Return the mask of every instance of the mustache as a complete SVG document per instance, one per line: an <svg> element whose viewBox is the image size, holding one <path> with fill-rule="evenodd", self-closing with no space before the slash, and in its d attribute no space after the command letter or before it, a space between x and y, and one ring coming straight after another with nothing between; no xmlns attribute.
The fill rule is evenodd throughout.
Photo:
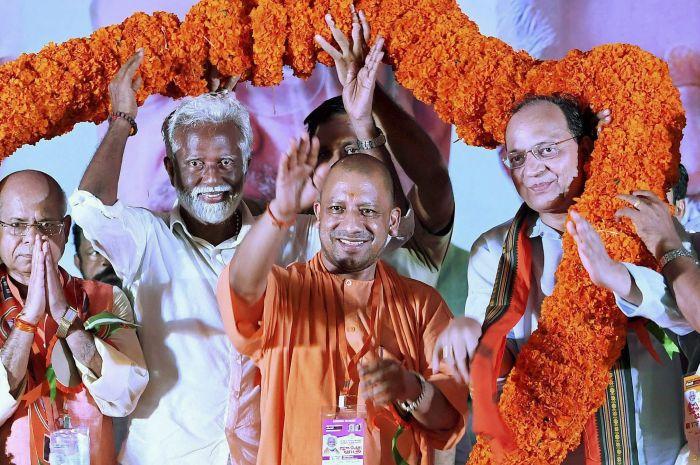
<svg viewBox="0 0 700 465"><path fill-rule="evenodd" d="M359 241L370 241L374 239L374 235L370 233L365 231L359 232L352 232L340 230L335 230L330 233L331 240L332 239L354 240Z"/></svg>
<svg viewBox="0 0 700 465"><path fill-rule="evenodd" d="M121 281L118 277L113 267L108 267L96 275L92 278L96 281L104 282L109 284L121 286Z"/></svg>

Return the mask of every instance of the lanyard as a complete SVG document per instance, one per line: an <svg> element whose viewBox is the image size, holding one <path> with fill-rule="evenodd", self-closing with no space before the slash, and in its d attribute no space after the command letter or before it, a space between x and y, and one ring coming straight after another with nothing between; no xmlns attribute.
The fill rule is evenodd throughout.
<svg viewBox="0 0 700 465"><path fill-rule="evenodd" d="M351 350L348 345L345 330L345 310L343 307L343 317L340 319L338 327L338 343L341 360L344 371L344 383L339 401L343 400L350 392L355 383L351 369L354 369L354 374L357 375L357 366L360 361L372 348L374 343L379 346L381 335L380 331L381 315L382 314L380 304L382 290L379 279L375 278L370 293L369 321L364 320L362 312L358 313L361 321L367 328L367 333L364 338L362 346L360 350L351 356L350 354Z"/></svg>

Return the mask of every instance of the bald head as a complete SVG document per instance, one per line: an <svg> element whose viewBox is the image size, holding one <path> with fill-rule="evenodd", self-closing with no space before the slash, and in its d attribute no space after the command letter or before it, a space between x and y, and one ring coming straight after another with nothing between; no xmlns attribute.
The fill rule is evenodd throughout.
<svg viewBox="0 0 700 465"><path fill-rule="evenodd" d="M393 181L390 173L385 164L376 158L363 153L349 155L344 157L334 164L329 173L321 193L322 198L326 191L340 180L345 180L349 175L358 175L375 184L378 190L393 202L394 194Z"/></svg>
<svg viewBox="0 0 700 465"><path fill-rule="evenodd" d="M38 171L29 170L13 173L0 181L0 220L4 223L0 229L0 259L13 279L17 282L27 286L31 272L34 246L38 244L47 243L52 258L56 263L63 254L70 226L70 219L66 215L67 204L65 194L57 182L51 176Z"/></svg>
<svg viewBox="0 0 700 465"><path fill-rule="evenodd" d="M16 201L19 198L35 202L47 203L52 213L55 210L55 216L59 219L63 218L67 212L67 202L65 193L56 180L48 174L39 171L31 170L25 170L10 174L0 181L0 212L10 202Z"/></svg>
<svg viewBox="0 0 700 465"><path fill-rule="evenodd" d="M371 277L373 269L387 241L389 234L397 235L400 216L400 210L394 207L394 199L392 178L384 163L366 154L353 154L342 159L333 166L323 186L320 202L315 203L314 208L319 221L319 235L321 243L322 258L327 269L333 273L342 273L361 275L366 272Z"/></svg>

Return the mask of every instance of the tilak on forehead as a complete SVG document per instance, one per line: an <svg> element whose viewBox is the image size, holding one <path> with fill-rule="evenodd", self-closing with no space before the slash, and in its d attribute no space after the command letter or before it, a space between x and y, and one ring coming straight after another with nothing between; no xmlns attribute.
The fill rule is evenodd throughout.
<svg viewBox="0 0 700 465"><path fill-rule="evenodd" d="M323 192L326 192L330 188L347 173L356 173L365 176L367 180L373 180L377 185L381 184L389 198L393 199L393 183L390 172L384 163L376 158L363 153L359 153L346 156L334 164L329 173L328 180L324 185Z"/></svg>

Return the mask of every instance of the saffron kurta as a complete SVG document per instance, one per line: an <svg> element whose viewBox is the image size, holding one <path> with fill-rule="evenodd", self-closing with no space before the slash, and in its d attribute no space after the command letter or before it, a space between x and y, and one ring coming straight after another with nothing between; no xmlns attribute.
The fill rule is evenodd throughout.
<svg viewBox="0 0 700 465"><path fill-rule="evenodd" d="M238 350L255 361L261 371L261 414L262 422L258 465L308 465L321 463L322 439L321 428L322 408L335 405L346 378L346 368L352 355L360 350L369 331L374 334L372 354L381 352L383 357L396 359L407 369L420 373L440 390L461 416L454 429L447 431L426 431L415 420L399 440L399 450L408 463L426 465L433 464L433 450L452 447L463 433L467 407L467 387L457 382L441 370L434 376L430 362L435 341L452 317L446 304L435 290L417 281L400 276L386 264L379 262L374 281L360 281L341 278L328 272L317 254L309 263L292 265L286 269L275 266L270 274L264 296L253 306L247 305L229 290L229 268L221 275L218 288L218 297L227 333ZM397 428L390 412L383 410L377 417L378 429L373 429L366 448L365 463L389 465L394 463L391 454L391 438ZM352 394L356 394L358 383L356 367L349 366ZM344 358L340 349L345 340L349 349ZM360 404L365 403L359 391Z"/></svg>

